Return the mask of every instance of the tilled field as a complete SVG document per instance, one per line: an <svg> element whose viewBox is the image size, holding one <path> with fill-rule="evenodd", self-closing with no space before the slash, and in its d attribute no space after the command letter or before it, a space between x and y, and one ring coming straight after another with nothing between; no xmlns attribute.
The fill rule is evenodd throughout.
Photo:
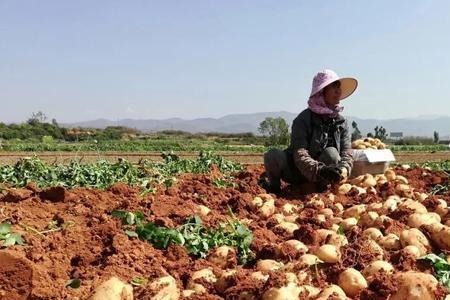
<svg viewBox="0 0 450 300"><path fill-rule="evenodd" d="M92 151L74 152L16 152L0 151L0 164L13 164L25 157L31 157L36 156L44 161L52 163L67 163L75 159L80 159L84 162L94 162L100 159L104 159L110 161L117 161L117 158L123 158L133 163L136 163L143 159L151 159L157 161L162 161L161 152L129 152L107 151L98 152ZM394 153L397 163L423 163L428 161L432 161L436 162L441 161L450 160L450 151L418 151L414 152L403 151ZM226 159L245 164L256 164L258 165L263 163L263 153L241 152L215 152ZM182 158L194 158L198 156L198 152L189 152L181 151L176 154Z"/></svg>
<svg viewBox="0 0 450 300"><path fill-rule="evenodd" d="M435 189L440 184L448 184L448 175L420 168L388 170L384 175L359 177L349 182L330 187L326 192L304 196L299 189L287 187L278 195L268 195L257 183L263 171L263 166L251 166L236 176L234 187L219 187L211 183L220 175L215 169L208 175L182 175L173 187L158 189L155 194L141 195L139 190L122 184L115 184L107 190L50 188L41 190L31 184L25 189L5 189L0 196L0 223L10 222L13 230L22 234L26 244L0 249L0 299L108 299L95 294L94 290L113 276L121 280L114 285L122 294L117 299L220 299L443 299L448 291L435 278L440 276L429 261L417 258L433 253L437 254L450 252L449 191ZM186 247L173 243L166 249L157 249L150 243L128 235L121 219L111 216L114 210L144 213L147 220L163 228L176 228L183 225L190 216L199 215L205 228L217 228L233 219L247 226L253 234L251 245L252 256L245 265L239 265L241 253L231 246L219 246L211 249L204 259L189 254ZM69 287L68 280L79 279L80 287Z"/></svg>

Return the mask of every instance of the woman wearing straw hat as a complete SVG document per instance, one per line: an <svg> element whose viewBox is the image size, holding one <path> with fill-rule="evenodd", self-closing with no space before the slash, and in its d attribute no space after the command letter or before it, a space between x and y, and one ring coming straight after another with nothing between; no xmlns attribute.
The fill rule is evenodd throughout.
<svg viewBox="0 0 450 300"><path fill-rule="evenodd" d="M353 160L351 154L351 137L346 119L339 114L344 108L339 106L339 102L352 94L357 86L357 80L353 78L340 78L333 70L325 70L318 73L313 80L311 93L308 102L308 107L297 116L292 125L291 139L290 146L285 150L272 149L263 155L268 181L264 184L266 189L271 192L280 192L281 180L290 183L303 183L310 182L316 184L317 189L322 189L328 184L338 182L349 174L353 165Z"/></svg>

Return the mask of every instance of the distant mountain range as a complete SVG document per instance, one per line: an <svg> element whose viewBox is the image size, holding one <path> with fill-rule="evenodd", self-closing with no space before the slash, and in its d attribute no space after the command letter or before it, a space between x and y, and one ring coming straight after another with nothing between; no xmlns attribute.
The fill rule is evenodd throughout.
<svg viewBox="0 0 450 300"><path fill-rule="evenodd" d="M67 127L80 127L103 128L110 126L124 126L137 129L145 132L149 132L165 130L180 130L194 133L201 132L211 132L234 133L250 132L257 133L258 124L267 117L283 117L290 125L297 114L288 112L283 111L279 112L266 112L247 114L235 114L229 115L219 118L201 118L189 120L179 118L138 120L132 119L123 119L116 121L103 119L67 124L63 125ZM450 139L450 116L424 116L420 117L384 120L370 119L362 119L348 116L349 126L354 120L363 134L374 131L375 126L383 126L389 132L403 132L403 136L423 136L432 137L434 130L438 132L441 139Z"/></svg>

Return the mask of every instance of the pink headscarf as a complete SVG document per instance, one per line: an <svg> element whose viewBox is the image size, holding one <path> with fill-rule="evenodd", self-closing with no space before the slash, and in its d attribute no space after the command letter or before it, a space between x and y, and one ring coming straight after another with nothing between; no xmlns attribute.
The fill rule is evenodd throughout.
<svg viewBox="0 0 450 300"><path fill-rule="evenodd" d="M344 107L342 107L338 105L336 105L332 108L328 107L325 102L322 91L319 92L309 98L308 103L308 107L314 112L321 115L327 115L331 117L337 117L339 113L343 111Z"/></svg>

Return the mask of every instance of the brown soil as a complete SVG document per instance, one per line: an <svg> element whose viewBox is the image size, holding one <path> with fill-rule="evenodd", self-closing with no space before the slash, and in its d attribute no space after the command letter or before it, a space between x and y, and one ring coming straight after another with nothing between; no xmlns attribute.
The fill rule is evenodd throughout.
<svg viewBox="0 0 450 300"><path fill-rule="evenodd" d="M156 278L164 274L172 275L181 289L185 289L193 271L211 267L216 274L220 275L220 268L206 260L190 256L182 246L172 245L166 250L155 249L150 243L127 237L124 232L121 221L111 216L111 211L118 209L133 211L138 210L143 211L148 219L165 226L174 227L182 224L186 218L195 214L198 205L205 205L211 209L211 213L203 219L205 226L215 226L227 219L229 207L239 219L249 219L254 238L251 247L256 257L273 259L276 255L286 262L296 260L299 254L287 246L280 247L282 242L293 237L274 230L273 222L263 219L250 209L249 202L258 194L266 192L256 183L264 170L261 165L247 167L245 171L237 175L238 187L221 189L211 184L212 177L218 176L217 171L207 175L182 175L173 187L167 189L161 188L153 195L140 196L140 191L120 183L114 185L105 191L80 188L69 190L58 187L40 190L31 185L24 189L9 189L0 194L0 222L9 221L13 226L13 231L22 233L27 244L2 249L0 253L0 299L84 299L102 282L114 275L127 282L136 277ZM353 267L360 270L377 255L366 245L360 229L354 229L345 232L350 245L342 247L342 264L320 266L317 270L307 270L319 286L337 282L337 276L345 267ZM285 279L282 272L274 273L266 284L249 276L255 269L254 264L250 264L230 278L229 287L224 291L218 291L214 285L202 282L210 294L198 295L190 299L236 299L244 293L248 294L249 298L258 299L269 287L282 285ZM294 237L311 247L317 247L320 242L315 229L331 227L331 220L318 222L316 208L306 207L296 221L300 228L294 232ZM411 185L420 190L428 191L436 184L445 180L442 174L432 173L424 180L421 168L398 172L409 179ZM378 277L369 283L369 288L362 292L359 299L381 299L392 291L394 285L384 277ZM308 198L297 187L289 187L275 197L277 209L284 203L289 202L298 204ZM350 194L335 197L346 208L354 204L380 202L380 196ZM387 257L398 271L420 268L404 253L386 253ZM383 224L385 233L398 233L406 227L405 221L410 212L399 211L392 222ZM147 299L146 287L135 287L135 299ZM74 278L81 279L81 287L77 289L66 287L66 282ZM376 189L381 194L393 194L393 187L388 184ZM48 230L50 222L65 229L41 234L36 232ZM331 201L324 200L326 207L335 209ZM235 257L231 257L229 267L235 267ZM425 205L432 207L434 201L430 200Z"/></svg>

